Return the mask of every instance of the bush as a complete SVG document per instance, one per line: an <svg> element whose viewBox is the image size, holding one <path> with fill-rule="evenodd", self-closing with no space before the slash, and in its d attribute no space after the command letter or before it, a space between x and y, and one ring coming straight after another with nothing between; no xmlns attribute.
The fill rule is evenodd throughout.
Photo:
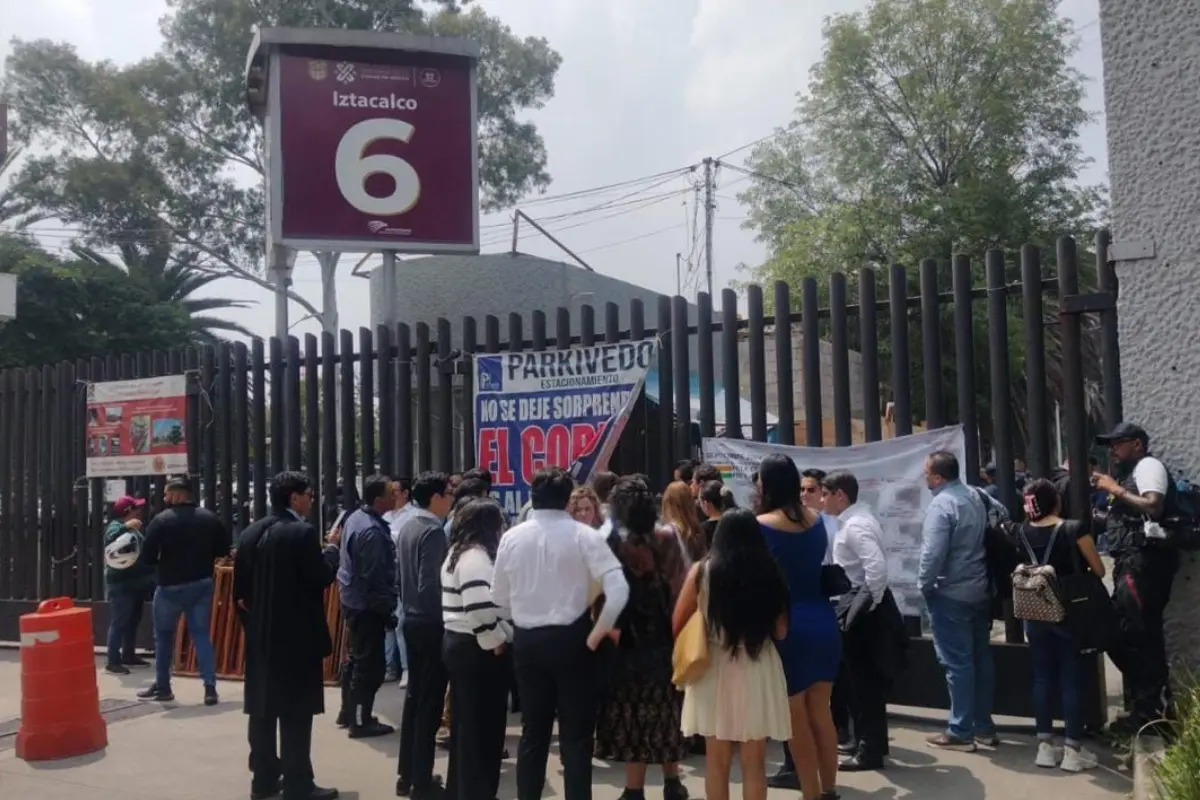
<svg viewBox="0 0 1200 800"><path fill-rule="evenodd" d="M1186 681L1180 681L1175 696L1175 721L1171 724L1170 743L1156 769L1156 776L1162 800L1195 800L1200 797L1200 683L1192 675Z"/></svg>

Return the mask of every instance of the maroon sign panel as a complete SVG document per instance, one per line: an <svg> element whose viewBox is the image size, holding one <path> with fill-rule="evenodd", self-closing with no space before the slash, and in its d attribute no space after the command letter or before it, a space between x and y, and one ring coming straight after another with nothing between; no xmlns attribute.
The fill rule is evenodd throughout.
<svg viewBox="0 0 1200 800"><path fill-rule="evenodd" d="M353 59L319 58L284 51L277 57L278 143L272 149L273 208L275 232L283 244L302 247L326 245L345 250L394 250L402 252L474 252L478 251L474 89L469 59L389 52L380 57L387 63L369 63L370 51L349 51Z"/></svg>

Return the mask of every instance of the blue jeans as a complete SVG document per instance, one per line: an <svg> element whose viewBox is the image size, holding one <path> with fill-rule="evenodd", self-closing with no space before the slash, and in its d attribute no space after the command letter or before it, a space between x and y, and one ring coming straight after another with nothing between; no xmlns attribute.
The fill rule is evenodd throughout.
<svg viewBox="0 0 1200 800"><path fill-rule="evenodd" d="M153 602L153 619L155 631L155 652L156 684L159 689L170 688L176 626L180 615L184 615L189 635L195 648L198 667L205 686L215 686L215 657L209 629L212 601L214 588L212 578L207 578L199 581L157 588Z"/></svg>
<svg viewBox="0 0 1200 800"><path fill-rule="evenodd" d="M148 593L145 589L129 590L120 588L114 589L110 588L108 594L108 602L110 617L107 639L107 664L111 666L118 665L134 659L137 629L143 614L143 608Z"/></svg>
<svg viewBox="0 0 1200 800"><path fill-rule="evenodd" d="M385 635L385 662L389 671L403 672L407 670L407 652L402 630L403 622L403 612L402 607L398 602L396 610L398 625L394 630L387 631Z"/></svg>
<svg viewBox="0 0 1200 800"><path fill-rule="evenodd" d="M995 680L990 644L991 613L989 602L967 603L931 594L926 596L935 650L938 659L946 671L950 698L949 735L959 740L972 741L975 737L994 736L995 728L991 715Z"/></svg>
<svg viewBox="0 0 1200 800"><path fill-rule="evenodd" d="M1027 620L1025 627L1033 663L1033 701L1037 734L1052 735L1054 718L1053 705L1053 692L1056 679L1060 693L1066 739L1073 744L1081 741L1084 733L1081 695L1083 660L1078 646L1068 631L1061 626Z"/></svg>

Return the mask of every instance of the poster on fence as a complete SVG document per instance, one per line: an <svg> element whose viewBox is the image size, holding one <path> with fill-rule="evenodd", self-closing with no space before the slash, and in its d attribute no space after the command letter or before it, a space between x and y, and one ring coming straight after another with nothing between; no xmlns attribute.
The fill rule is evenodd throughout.
<svg viewBox="0 0 1200 800"><path fill-rule="evenodd" d="M187 378L183 374L153 378L91 383L87 386L86 477L162 475L187 472L186 410Z"/></svg>
<svg viewBox="0 0 1200 800"><path fill-rule="evenodd" d="M721 438L707 438L702 441L704 460L717 466L741 506L749 505L754 490L751 479L762 459L769 454L782 454L791 458L800 469L849 470L859 481L860 492L859 501L867 505L877 517L884 531L884 545L888 558L888 573L893 593L902 613L907 616L920 616L924 609L924 602L917 585L917 580L924 513L932 497L924 481L924 461L931 452L945 450L955 453L962 464L965 458L962 427L955 426L859 445L844 447L798 447Z"/></svg>
<svg viewBox="0 0 1200 800"><path fill-rule="evenodd" d="M639 395L658 348L656 339L554 351L475 355L476 464L493 472L493 493L511 516L527 501L533 474L545 466L557 466L569 470L577 482L585 482L594 471L604 470Z"/></svg>

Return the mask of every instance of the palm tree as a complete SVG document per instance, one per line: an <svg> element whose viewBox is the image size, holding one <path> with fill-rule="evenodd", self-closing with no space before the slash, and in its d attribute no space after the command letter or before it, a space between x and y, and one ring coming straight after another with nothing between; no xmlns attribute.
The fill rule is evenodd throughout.
<svg viewBox="0 0 1200 800"><path fill-rule="evenodd" d="M223 276L195 266L195 254L176 250L170 236L160 235L143 236L114 243L122 258L117 263L90 246L77 243L71 248L77 257L87 264L100 268L118 270L140 291L150 305L178 309L187 315L191 335L196 343L214 345L226 339L220 334L234 334L249 337L254 335L240 324L210 314L214 312L251 307L248 302L224 298L197 298L192 295Z"/></svg>

